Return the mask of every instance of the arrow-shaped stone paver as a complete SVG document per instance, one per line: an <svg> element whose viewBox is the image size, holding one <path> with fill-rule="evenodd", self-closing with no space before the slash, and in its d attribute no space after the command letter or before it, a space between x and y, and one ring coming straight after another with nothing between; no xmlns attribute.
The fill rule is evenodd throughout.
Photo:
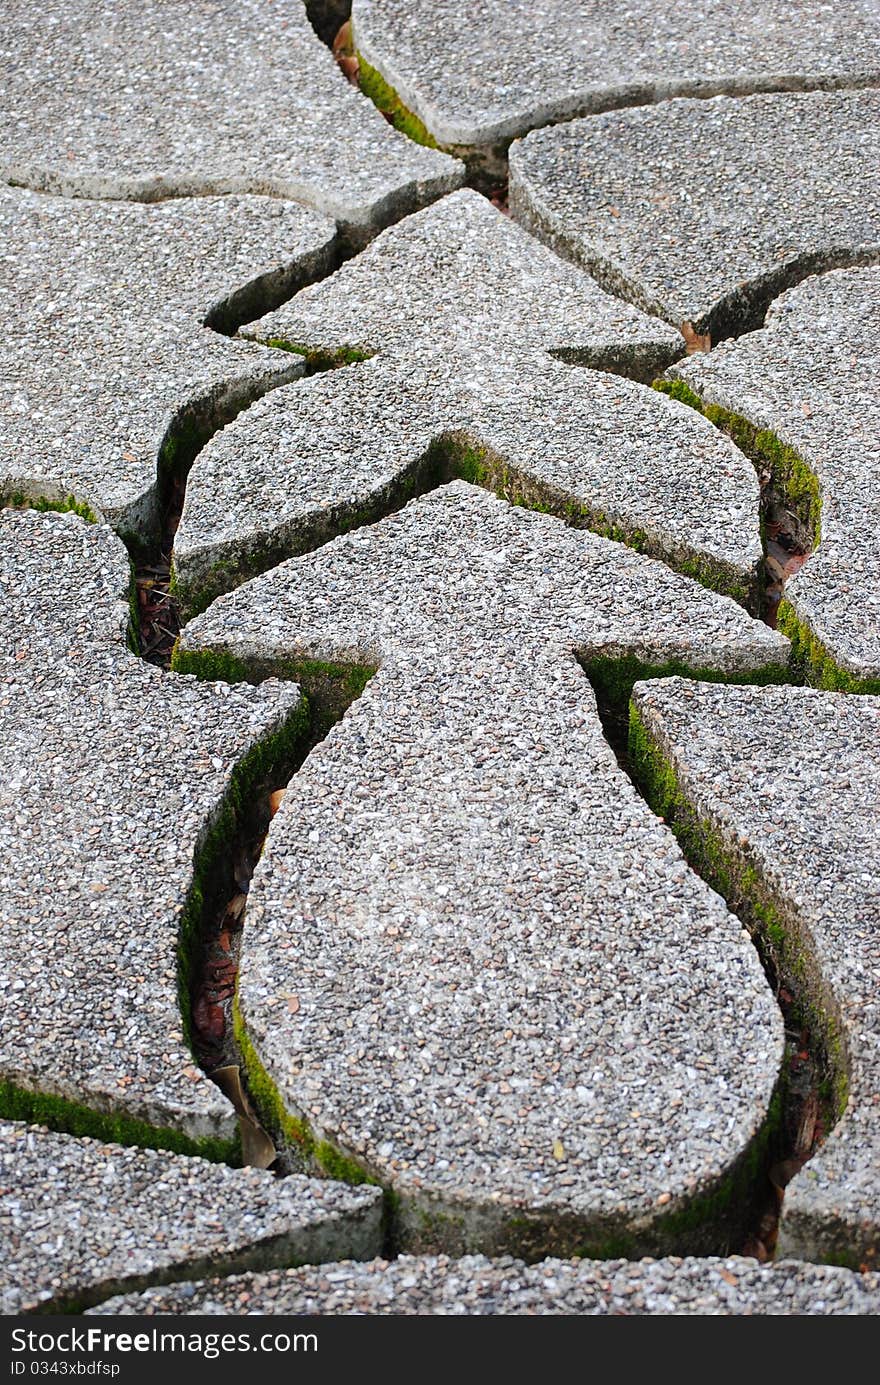
<svg viewBox="0 0 880 1385"><path fill-rule="evenodd" d="M59 500L70 495L118 528L143 539L157 523L157 467L160 457L173 470L176 453L194 437L210 431L263 391L300 373L294 357L230 339L204 326L206 320L265 302L264 288L278 293L329 266L335 231L331 222L295 205L258 197L207 198L171 201L158 206L69 200L0 187L0 252L5 262L0 288L4 327L0 350L0 496L17 493Z"/></svg>
<svg viewBox="0 0 880 1385"><path fill-rule="evenodd" d="M851 1265L875 1264L880 1237L880 1142L877 1117L880 1104L880 948L880 699L798 688L720 688L676 679L637 685L634 697L639 753L659 810L676 814L714 875L726 874L730 888L755 910L798 988L801 1005L829 1048L840 1122L787 1189L781 1218L781 1253Z"/></svg>
<svg viewBox="0 0 880 1385"><path fill-rule="evenodd" d="M226 1315L247 1313L305 1316L333 1314L408 1315L876 1315L880 1308L880 1278L875 1274L860 1275L846 1269L789 1262L765 1266L746 1258L672 1258L634 1262L548 1259L533 1266L506 1256L493 1261L480 1255L460 1258L400 1256L396 1261L312 1266L280 1273L252 1274L155 1289L110 1300L90 1311L95 1315Z"/></svg>
<svg viewBox="0 0 880 1385"><path fill-rule="evenodd" d="M133 1142L229 1152L237 1134L232 1106L196 1067L185 1041L178 999L178 946L198 923L200 895L210 895L217 850L231 830L231 807L292 732L298 704L296 690L275 685L232 688L166 676L125 649L130 574L126 550L107 528L84 524L77 516L0 511L0 761L0 1101L5 1115L24 1115Z"/></svg>
<svg viewBox="0 0 880 1385"><path fill-rule="evenodd" d="M356 259L246 330L262 341L330 352L379 351L377 358L284 389L257 403L202 451L191 474L173 559L181 595L192 608L246 577L385 512L406 497L459 471L519 499L629 541L747 600L754 597L760 560L757 480L747 459L697 415L607 370L627 370L645 379L683 349L678 334L603 293L591 280L544 249L476 194L462 190L382 234ZM556 358L601 369L573 369Z"/></svg>
<svg viewBox="0 0 880 1385"><path fill-rule="evenodd" d="M254 192L295 199L356 227L382 225L460 184L464 169L445 154L418 146L388 127L368 101L349 88L310 26L301 2L269 6L258 0L142 0L139 4L52 0L35 7L30 0L7 0L0 49L4 79L4 103L0 118L0 177L41 190L79 197L154 200L170 197Z"/></svg>
<svg viewBox="0 0 880 1385"><path fill-rule="evenodd" d="M220 1273L376 1255L381 1247L381 1193L376 1189L296 1176L280 1180L257 1169L236 1170L163 1151L141 1150L63 1135L13 1122L0 1122L0 1227L4 1251L0 1271L0 1311L7 1315L38 1311L81 1311L84 1305L144 1286Z"/></svg>
<svg viewBox="0 0 880 1385"><path fill-rule="evenodd" d="M768 301L808 273L879 258L880 246L880 91L869 90L758 95L742 99L678 100L606 114L535 132L511 149L511 208L517 219L587 268L606 288L677 325L687 322L716 339L758 326Z"/></svg>
<svg viewBox="0 0 880 1385"><path fill-rule="evenodd" d="M653 0L628 5L624 16L601 0L547 0L538 6L529 0L418 0L403 6L395 0L354 0L352 11L355 44L361 60L364 90L376 91L372 68L441 145L482 155L537 126L622 105L640 105L678 95L740 94L777 88L856 86L880 77L880 21L872 0L833 6L815 0L799 5L795 17L787 0L717 0L709 6L681 8Z"/></svg>
<svg viewBox="0 0 880 1385"><path fill-rule="evenodd" d="M778 488L796 511L810 510L818 549L787 584L780 622L802 644L816 678L828 685L880 690L880 268L864 268L811 277L774 302L763 328L673 369L706 403L743 418L755 429L771 432L766 460L777 474ZM774 440L794 452L800 467L774 449Z"/></svg>
<svg viewBox="0 0 880 1385"><path fill-rule="evenodd" d="M182 632L178 664L232 672L345 663L381 667L344 718L310 756L288 789L253 880L244 938L239 1002L252 1092L300 1148L332 1171L353 1159L397 1194L398 1233L404 1245L548 1252L554 1248L707 1244L713 1204L764 1123L783 1051L780 1016L743 927L688 868L671 835L645 808L602 736L593 694L576 662L631 656L655 667L673 660L743 680L778 677L788 643L726 599L625 548L455 482L375 525L343 537L224 596Z"/></svg>

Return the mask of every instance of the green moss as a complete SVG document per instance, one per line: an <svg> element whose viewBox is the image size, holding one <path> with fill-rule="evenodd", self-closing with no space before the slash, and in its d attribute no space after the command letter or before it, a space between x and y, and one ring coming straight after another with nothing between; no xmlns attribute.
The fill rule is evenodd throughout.
<svg viewBox="0 0 880 1385"><path fill-rule="evenodd" d="M370 359L374 353L351 347L329 348L311 346L293 342L285 338L272 337L262 340L263 345L298 355L304 358L306 375L311 375L343 367Z"/></svg>
<svg viewBox="0 0 880 1385"><path fill-rule="evenodd" d="M630 707L629 756L634 776L652 810L664 819L676 836L691 867L724 898L732 912L741 918L772 963L774 973L785 983L810 1029L821 1043L833 1095L833 1107L839 1115L846 1108L849 1062L838 1008L791 906L773 892L744 846L734 849L693 807L685 790L681 787L674 766L648 730L634 705Z"/></svg>
<svg viewBox="0 0 880 1385"><path fill-rule="evenodd" d="M191 1137L178 1130L155 1126L123 1112L105 1112L92 1109L57 1095L31 1092L7 1081L0 1081L0 1115L6 1119L24 1121L80 1137L87 1136L111 1143L172 1151L179 1154L196 1155L217 1162L240 1163L240 1146L238 1140L227 1141L217 1137Z"/></svg>
<svg viewBox="0 0 880 1385"><path fill-rule="evenodd" d="M420 118L405 106L395 91L385 80L378 71L365 60L362 54L358 52L359 73L358 79L361 92L370 99L395 127L416 143L433 148L439 147L436 141Z"/></svg>
<svg viewBox="0 0 880 1385"><path fill-rule="evenodd" d="M86 502L79 501L72 495L54 499L46 496L31 496L18 490L0 494L0 506L6 506L17 509L31 509L40 512L74 513L87 522L94 524L98 523L98 516Z"/></svg>
<svg viewBox="0 0 880 1385"><path fill-rule="evenodd" d="M820 543L822 502L820 485L816 475L796 450L783 442L772 431L759 429L746 418L715 404L704 402L685 381L660 379L653 382L653 388L696 410L732 439L740 449L758 468L766 467L770 473L772 486L780 492L805 532L810 547L814 549Z"/></svg>
<svg viewBox="0 0 880 1385"><path fill-rule="evenodd" d="M819 639L797 615L789 601L783 600L778 611L778 629L790 639L792 646L792 664L811 686L829 690L837 690L857 694L880 694L880 678L857 679L839 666Z"/></svg>

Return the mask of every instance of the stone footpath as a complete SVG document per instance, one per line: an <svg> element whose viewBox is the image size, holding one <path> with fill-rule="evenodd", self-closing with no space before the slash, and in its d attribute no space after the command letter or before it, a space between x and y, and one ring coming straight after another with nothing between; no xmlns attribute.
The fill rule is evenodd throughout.
<svg viewBox="0 0 880 1385"><path fill-rule="evenodd" d="M878 311L880 22L875 6L748 0L681 15L658 3L357 0L307 8L299 0L125 3L11 0L0 46L9 95L0 114L0 296L7 328L0 350L0 1203L2 1311L180 1314L876 1314L880 1309L880 1087L880 453ZM204 982L219 966L232 976L212 1048L204 1042ZM171 626L145 650L138 622L157 592Z"/></svg>

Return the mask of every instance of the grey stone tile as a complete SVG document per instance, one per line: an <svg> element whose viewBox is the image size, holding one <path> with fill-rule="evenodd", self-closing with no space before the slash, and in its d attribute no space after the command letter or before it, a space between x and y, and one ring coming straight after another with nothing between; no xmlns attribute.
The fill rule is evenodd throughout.
<svg viewBox="0 0 880 1385"><path fill-rule="evenodd" d="M207 194L256 193L296 199L334 218L357 226L382 225L460 184L462 167L441 152L417 146L389 127L367 100L349 87L309 25L302 3L270 7L257 0L147 0L129 3L8 0L0 48L6 98L0 120L0 177L41 190L75 196L147 200Z"/></svg>
<svg viewBox="0 0 880 1385"><path fill-rule="evenodd" d="M741 99L679 100L602 115L533 133L511 149L511 209L519 220L590 270L610 290L677 325L687 320L716 339L758 325L768 300L808 273L873 258L880 254L880 91L763 94Z"/></svg>
<svg viewBox="0 0 880 1385"><path fill-rule="evenodd" d="M404 1256L394 1262L344 1263L153 1289L141 1294L115 1298L93 1310L94 1314L149 1315L222 1314L365 1315L875 1315L880 1307L880 1281L876 1274L859 1275L845 1269L788 1262L770 1266L741 1258L579 1261L549 1260L531 1265L506 1257L494 1261L478 1255L461 1258Z"/></svg>
<svg viewBox="0 0 880 1385"><path fill-rule="evenodd" d="M289 1112L399 1193L399 1233L408 1247L574 1249L622 1235L636 1248L663 1241L665 1218L723 1182L764 1119L781 1060L781 1019L753 948L738 922L688 869L671 835L646 809L603 738L591 691L574 657L611 660L628 654L655 666L673 659L736 677L768 676L786 658L787 642L725 599L623 547L455 482L369 528L345 536L226 595L182 631L180 660L228 656L259 666L314 660L381 667L360 697L292 779L251 885L238 997L252 1045Z"/></svg>
<svg viewBox="0 0 880 1385"><path fill-rule="evenodd" d="M76 1308L150 1284L219 1273L375 1255L381 1247L381 1197L380 1190L294 1176L281 1180L256 1169L237 1170L161 1151L138 1150L54 1133L12 1122L0 1122L0 1221L4 1250L0 1274L0 1309L5 1314Z"/></svg>
<svg viewBox="0 0 880 1385"><path fill-rule="evenodd" d="M744 93L777 88L855 86L880 76L880 22L871 0L835 6L813 2L799 5L795 17L785 0L747 0L684 8L649 0L612 7L602 0L541 0L470 0L418 0L403 6L396 0L353 0L355 47L442 145L468 149L489 146L549 122L619 106L659 101L672 96Z"/></svg>

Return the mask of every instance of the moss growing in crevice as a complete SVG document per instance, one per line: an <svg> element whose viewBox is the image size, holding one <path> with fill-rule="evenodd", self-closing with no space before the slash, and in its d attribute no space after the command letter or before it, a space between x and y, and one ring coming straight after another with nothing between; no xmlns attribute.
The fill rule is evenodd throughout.
<svg viewBox="0 0 880 1385"><path fill-rule="evenodd" d="M358 52L358 80L361 91L396 128L416 143L433 148L440 147L422 120L405 106L396 92L375 68Z"/></svg>
<svg viewBox="0 0 880 1385"><path fill-rule="evenodd" d="M838 665L820 640L798 616L790 603L783 600L778 611L778 628L790 639L792 646L792 662L802 679L810 685L821 689L842 691L855 694L869 694L880 695L880 677L859 679L849 673Z"/></svg>
<svg viewBox="0 0 880 1385"><path fill-rule="evenodd" d="M222 803L197 845L194 858L193 880L181 915L178 945L178 985L180 1005L186 1039L192 1047L191 1009L195 962L199 955L206 926L215 916L220 905L232 895L234 882L232 854L229 848L260 795L280 782L285 784L302 758L302 748L307 736L309 718L307 701L302 697L293 710L274 731L253 747L234 768ZM185 671L196 672L195 665Z"/></svg>
<svg viewBox="0 0 880 1385"><path fill-rule="evenodd" d="M653 388L694 409L727 435L753 463L758 471L767 470L770 476L771 502L775 491L779 502L785 505L797 522L804 548L812 551L820 543L822 500L819 480L804 458L792 447L784 443L770 430L760 429L743 416L703 400L685 381L660 379L653 382Z"/></svg>
<svg viewBox="0 0 880 1385"><path fill-rule="evenodd" d="M97 515L87 502L78 500L71 494L61 497L52 497L44 493L28 492L13 490L6 492L0 492L0 507L8 507L18 509L30 509L42 513L54 512L61 513L72 513L77 515L88 523L95 524L99 522Z"/></svg>
<svg viewBox="0 0 880 1385"><path fill-rule="evenodd" d="M11 1082L0 1080L0 1115L4 1119L24 1121L74 1136L89 1137L110 1143L171 1151L180 1154L199 1156L217 1162L240 1164L240 1146L237 1138L231 1141L218 1137L194 1137L176 1129L158 1126L120 1111L103 1111L91 1108L56 1094L30 1091Z"/></svg>
<svg viewBox="0 0 880 1385"><path fill-rule="evenodd" d="M260 338L260 344L271 348L283 350L302 357L304 361L304 373L306 377L363 362L372 358L375 352L347 346L335 348L311 346L306 344L293 342L283 337Z"/></svg>
<svg viewBox="0 0 880 1385"><path fill-rule="evenodd" d="M824 1073L834 1120L845 1110L849 1081L850 1061L839 1006L820 970L811 939L792 904L780 896L762 874L761 867L748 843L734 843L721 835L682 784L671 759L646 726L634 705L630 708L629 757L634 777L649 805L672 829L690 866L724 898L730 910L741 919L750 932L770 972L793 994L798 1011L820 1050L816 1056Z"/></svg>

